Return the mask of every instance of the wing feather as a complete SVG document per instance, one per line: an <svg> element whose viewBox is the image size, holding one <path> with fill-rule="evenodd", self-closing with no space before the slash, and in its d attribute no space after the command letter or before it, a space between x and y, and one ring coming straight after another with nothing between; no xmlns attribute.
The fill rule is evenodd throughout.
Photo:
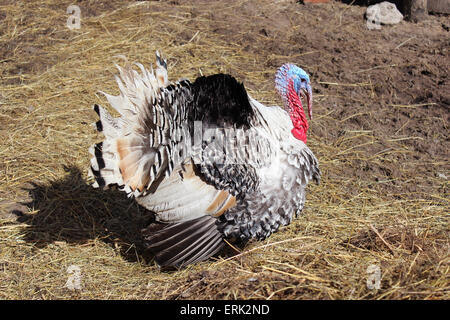
<svg viewBox="0 0 450 320"><path fill-rule="evenodd" d="M210 216L202 216L198 218L175 223L153 224L143 230L144 237L147 242L149 250L155 254L155 259L158 264L163 267L180 267L192 263L208 259L222 248L224 244L222 239L222 235L218 229L216 223L216 219Z"/></svg>

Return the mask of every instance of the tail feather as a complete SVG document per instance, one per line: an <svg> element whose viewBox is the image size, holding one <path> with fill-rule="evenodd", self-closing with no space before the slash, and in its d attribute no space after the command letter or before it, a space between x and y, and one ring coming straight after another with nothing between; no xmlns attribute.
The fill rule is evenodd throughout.
<svg viewBox="0 0 450 320"><path fill-rule="evenodd" d="M169 85L167 67L167 61L164 59L162 59L158 51L156 51L156 65L157 63L156 77L160 86L165 86Z"/></svg>
<svg viewBox="0 0 450 320"><path fill-rule="evenodd" d="M105 109L98 105L94 105L94 111L98 114L99 118L95 125L98 131L103 133L105 137L104 141L91 147L89 152L92 154L90 174L97 182L92 186L106 188L111 185L117 185L130 195L139 196L149 190L153 182L163 175L169 175L174 166L172 159L174 152L178 152L175 147L182 138L174 136L176 125L181 126L183 119L174 120L174 114L184 107L181 103L185 100L180 96L181 102L176 104L177 95L184 95L187 84L182 87L178 82L175 90L164 90L169 85L166 61L156 52L156 70L149 71L141 64L135 63L142 73L139 73L127 62L125 67L116 66L119 72L116 80L121 94L115 96L102 92L112 107L119 113L121 117L115 118ZM166 99L170 103L165 103Z"/></svg>

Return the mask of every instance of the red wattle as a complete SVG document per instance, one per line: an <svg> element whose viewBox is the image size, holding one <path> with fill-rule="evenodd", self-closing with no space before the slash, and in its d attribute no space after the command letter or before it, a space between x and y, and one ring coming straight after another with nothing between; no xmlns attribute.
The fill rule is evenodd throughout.
<svg viewBox="0 0 450 320"><path fill-rule="evenodd" d="M309 125L305 115L301 100L295 90L293 85L293 81L291 80L288 86L287 98L289 106L291 119L294 127L291 132L294 136L296 138L302 141L306 144L307 136L307 132Z"/></svg>
<svg viewBox="0 0 450 320"><path fill-rule="evenodd" d="M297 128L293 128L291 131L294 137L302 141L306 144L307 140L307 137L305 131Z"/></svg>

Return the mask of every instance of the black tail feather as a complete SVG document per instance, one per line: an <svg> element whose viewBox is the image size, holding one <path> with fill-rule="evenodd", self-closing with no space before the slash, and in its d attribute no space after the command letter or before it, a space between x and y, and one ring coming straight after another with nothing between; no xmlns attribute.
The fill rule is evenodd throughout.
<svg viewBox="0 0 450 320"><path fill-rule="evenodd" d="M162 267L171 267L180 268L183 266L208 259L222 249L224 244L221 234L216 225L216 218L209 216L204 216L191 220L174 223L153 223L142 231L148 250L155 255L155 261Z"/></svg>

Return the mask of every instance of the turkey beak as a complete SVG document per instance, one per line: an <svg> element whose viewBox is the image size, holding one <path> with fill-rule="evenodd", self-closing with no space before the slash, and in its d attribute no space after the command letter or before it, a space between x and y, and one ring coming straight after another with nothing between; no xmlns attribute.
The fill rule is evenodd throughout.
<svg viewBox="0 0 450 320"><path fill-rule="evenodd" d="M302 90L307 101L308 113L310 119L312 119L312 89L310 85L308 84L307 83L306 88L302 88Z"/></svg>

